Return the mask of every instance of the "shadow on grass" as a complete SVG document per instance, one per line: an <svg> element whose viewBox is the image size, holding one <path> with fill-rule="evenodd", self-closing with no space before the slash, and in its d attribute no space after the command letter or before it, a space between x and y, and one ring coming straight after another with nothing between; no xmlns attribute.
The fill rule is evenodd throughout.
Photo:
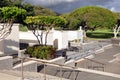
<svg viewBox="0 0 120 80"><path fill-rule="evenodd" d="M86 36L87 34L87 37L91 38L95 38L102 39L100 38L104 39L108 39L114 37L114 34L113 33L109 33L97 32L87 32Z"/></svg>

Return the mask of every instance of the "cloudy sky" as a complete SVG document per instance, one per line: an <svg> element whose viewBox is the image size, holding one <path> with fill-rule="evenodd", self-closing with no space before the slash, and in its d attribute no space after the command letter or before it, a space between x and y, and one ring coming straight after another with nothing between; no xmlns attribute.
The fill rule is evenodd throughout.
<svg viewBox="0 0 120 80"><path fill-rule="evenodd" d="M42 6L47 7L59 13L66 13L71 11L77 8L84 6L99 6L110 9L111 10L115 12L120 12L120 0L24 0L25 2L29 2L35 5L39 5Z"/></svg>

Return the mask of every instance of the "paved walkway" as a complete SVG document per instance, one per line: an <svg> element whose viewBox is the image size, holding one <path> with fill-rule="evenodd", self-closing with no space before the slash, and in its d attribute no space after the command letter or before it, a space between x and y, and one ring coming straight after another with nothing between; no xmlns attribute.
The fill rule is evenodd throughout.
<svg viewBox="0 0 120 80"><path fill-rule="evenodd" d="M20 77L17 77L15 76L2 73L0 73L0 80L20 80Z"/></svg>
<svg viewBox="0 0 120 80"><path fill-rule="evenodd" d="M96 57L92 58L95 60L101 61L101 62L106 64L110 61L116 58L113 56L119 53L120 53L120 46L113 45L113 47L105 50L105 51L94 56Z"/></svg>
<svg viewBox="0 0 120 80"><path fill-rule="evenodd" d="M106 75L110 73L99 72L99 75L98 72L92 71L94 72L87 70L89 71L79 70L75 70L74 72L74 70L63 68L61 71L59 67L55 67L46 65L46 74L53 75L51 76L56 76L57 78L57 80L59 80L62 75L62 78L64 78L72 80L120 80L120 75L116 75L119 74L120 74L120 65L118 62L114 61L111 61L115 59L114 55L118 54L119 52L120 54L120 46L113 46L112 48L108 49L105 50L105 52L97 54L96 54L94 58L92 58L92 59L103 63L107 65L106 66L105 71L113 73L116 73L114 74L110 74L111 76ZM12 75L6 74L1 72L0 75L0 80L20 80L20 77L18 76L15 77L14 75L16 75L16 73L13 74L13 73L9 71L5 73L12 73ZM40 64L41 67L40 72L43 73L44 73L44 68L42 66L44 65ZM38 76L34 73L35 74L31 74L27 73L26 75L30 76L34 75L32 76ZM35 80L33 79L24 79L27 80ZM77 67L82 67L78 65L80 64L78 64ZM52 80L51 78L50 80Z"/></svg>
<svg viewBox="0 0 120 80"><path fill-rule="evenodd" d="M84 80L120 80L120 76L119 74L120 74L120 64L115 63L117 62L113 62L111 63L110 61L116 58L113 56L117 54L120 52L120 46L112 46L114 47L105 50L105 52L94 55L96 56L92 59L98 61L102 63L106 64L105 72L106 71L111 73L98 72L94 73L94 71L92 72L93 71L89 72L83 71L77 71L79 70L74 71L69 69L63 69L62 72L63 73L61 73L59 68L51 66L46 66L46 73L50 75L59 76L62 74L62 77L65 78L72 80L81 80L79 79ZM40 72L43 73L43 69L41 69ZM77 67L82 67L78 65L80 64L78 64ZM119 78L115 77L115 75L118 76L119 76L119 77L117 77ZM109 74L111 76L109 76L105 74Z"/></svg>
<svg viewBox="0 0 120 80"><path fill-rule="evenodd" d="M48 74L45 75L40 73L34 72L24 72L26 71L23 72L24 80L45 80L44 77L46 76L46 80L57 80L61 80L61 78L56 76L47 75ZM21 80L21 71L18 71L14 70L16 71L12 70L0 70L0 80ZM62 80L70 80L68 79L62 78Z"/></svg>
<svg viewBox="0 0 120 80"><path fill-rule="evenodd" d="M95 56L93 59L94 60L101 62L105 64L106 64L105 69L106 72L112 72L110 73L120 74L120 63L116 60L115 62L116 57L113 56L120 53L120 46L117 46L113 45L113 47L109 49L107 49L102 53L100 53L96 55Z"/></svg>
<svg viewBox="0 0 120 80"><path fill-rule="evenodd" d="M108 76L101 73L102 74L98 74L97 72L97 74L91 71L89 72L90 71L86 72L86 70L84 71L85 70L81 71L83 70L78 71L80 70L74 70L76 71L69 69L65 69L67 68L62 69L62 71L59 70L61 69L56 67L50 66L46 66L46 73L50 75L56 76L60 76L59 77L62 75L62 77L67 79L74 80L120 80L120 74L119 77L113 77L113 74L110 75L112 76ZM39 72L43 73L45 71L43 69Z"/></svg>

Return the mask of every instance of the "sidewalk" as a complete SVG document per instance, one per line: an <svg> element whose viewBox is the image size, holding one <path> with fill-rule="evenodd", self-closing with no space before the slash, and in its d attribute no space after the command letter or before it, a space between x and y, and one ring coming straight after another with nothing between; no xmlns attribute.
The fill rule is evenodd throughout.
<svg viewBox="0 0 120 80"><path fill-rule="evenodd" d="M20 77L18 77L6 74L2 73L0 73L0 80L20 80Z"/></svg>

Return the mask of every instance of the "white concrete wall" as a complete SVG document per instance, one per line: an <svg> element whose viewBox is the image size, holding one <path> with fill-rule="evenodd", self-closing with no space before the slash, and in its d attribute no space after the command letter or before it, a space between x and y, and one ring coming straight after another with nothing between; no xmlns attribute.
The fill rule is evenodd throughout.
<svg viewBox="0 0 120 80"><path fill-rule="evenodd" d="M23 65L23 69L24 71L37 72L37 62L35 61L27 61L29 62L24 62ZM15 66L14 65L13 70L17 70L20 71L21 69L22 64L19 64Z"/></svg>
<svg viewBox="0 0 120 80"><path fill-rule="evenodd" d="M61 48L60 49L69 47L68 46L68 32L64 31L62 33L61 31L62 35L61 40L62 38Z"/></svg>
<svg viewBox="0 0 120 80"><path fill-rule="evenodd" d="M38 44L37 38L35 36L32 32L33 31L23 32L20 31L19 38L21 43L30 43L28 42L33 43L37 43ZM52 44L53 40L53 34L52 36L53 32L49 32L48 36L47 37L47 44L50 45L54 45ZM45 43L45 32L43 35L43 43ZM41 31L38 32L41 33Z"/></svg>
<svg viewBox="0 0 120 80"><path fill-rule="evenodd" d="M18 54L19 48L19 24L13 24L12 30L10 34L6 39L5 37L4 44L4 53L9 55L10 54Z"/></svg>
<svg viewBox="0 0 120 80"><path fill-rule="evenodd" d="M76 39L77 39L77 31L68 31L68 40L70 41Z"/></svg>
<svg viewBox="0 0 120 80"><path fill-rule="evenodd" d="M3 55L4 53L4 47L3 49L4 41L2 39L0 42L0 55Z"/></svg>
<svg viewBox="0 0 120 80"><path fill-rule="evenodd" d="M49 32L47 38L47 44L49 45L53 45L53 32ZM44 40L43 41L44 43Z"/></svg>
<svg viewBox="0 0 120 80"><path fill-rule="evenodd" d="M68 46L68 42L75 39L82 39L83 37L82 33L83 35L83 31L75 30L77 31L65 31L51 30L48 35L47 40L47 44L49 45L53 45L54 46L54 42L56 42L56 45L55 46L57 46L57 41L58 43L58 49L61 49L69 47ZM37 43L37 39L36 38L33 34L33 33L29 31L30 32L20 32L20 41L24 43ZM43 42L45 41L45 35L44 33Z"/></svg>
<svg viewBox="0 0 120 80"><path fill-rule="evenodd" d="M58 42L58 48L59 50L62 46L62 35L60 31L54 31L53 34L53 43L56 39Z"/></svg>
<svg viewBox="0 0 120 80"><path fill-rule="evenodd" d="M19 24L13 24L12 30L10 34L11 35L6 36L8 37L6 38L1 42L3 43L0 42L1 45L2 43L2 46L0 46L0 50L5 54L8 55L13 54L17 54L19 50L19 27L18 29Z"/></svg>
<svg viewBox="0 0 120 80"><path fill-rule="evenodd" d="M13 66L13 57L11 56L6 56L4 57L0 57L0 70L11 70Z"/></svg>

